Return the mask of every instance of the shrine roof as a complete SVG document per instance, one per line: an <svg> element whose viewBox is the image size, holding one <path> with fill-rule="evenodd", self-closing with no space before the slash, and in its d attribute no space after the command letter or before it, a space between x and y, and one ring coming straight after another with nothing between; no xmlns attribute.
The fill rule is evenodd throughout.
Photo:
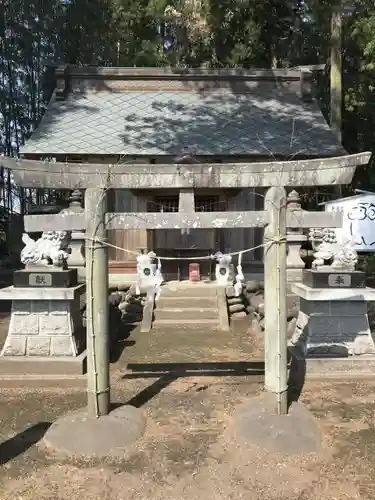
<svg viewBox="0 0 375 500"><path fill-rule="evenodd" d="M193 70L178 72L170 70L139 68L65 68L57 70L57 87L37 128L19 153L27 155L121 155L129 157L179 155L185 152L195 155L219 155L304 156L337 156L347 154L329 127L312 93L311 75L299 70L258 70L250 71L228 70Z"/></svg>

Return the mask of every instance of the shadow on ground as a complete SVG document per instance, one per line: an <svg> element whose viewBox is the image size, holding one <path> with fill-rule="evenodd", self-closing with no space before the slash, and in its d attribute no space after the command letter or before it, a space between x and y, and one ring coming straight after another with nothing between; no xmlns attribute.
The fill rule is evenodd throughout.
<svg viewBox="0 0 375 500"><path fill-rule="evenodd" d="M301 396L303 388L305 384L306 374L306 360L303 356L299 356L291 349L287 350L289 371L288 384L288 407L290 407L293 402L297 402Z"/></svg>
<svg viewBox="0 0 375 500"><path fill-rule="evenodd" d="M45 433L51 425L51 423L45 422L40 422L20 432L13 437L1 443L0 444L0 465L4 465L9 461L22 454L41 440Z"/></svg>
<svg viewBox="0 0 375 500"><path fill-rule="evenodd" d="M264 375L264 362L234 362L224 363L216 362L214 363L166 363L144 364L128 364L128 370L134 372L125 374L121 379L125 380L144 379L157 377L150 386L146 387L140 392L129 400L127 404L140 408L148 402L171 384L179 379L185 379L189 377L240 377L249 376L249 381L258 382L259 377ZM208 386L204 384L199 386L198 391L205 390Z"/></svg>
<svg viewBox="0 0 375 500"><path fill-rule="evenodd" d="M128 363L127 368L128 372L122 376L122 380L151 379L155 379L152 384L133 397L126 403L139 408L148 402L172 383L180 379L192 379L196 377L244 377L248 378L249 382L258 382L264 378L264 362L258 361L250 361L248 362L211 362L189 363ZM206 386L203 384L199 390L204 390Z"/></svg>
<svg viewBox="0 0 375 500"><path fill-rule="evenodd" d="M135 340L130 340L129 338L133 332L138 326L138 322L128 315L122 316L117 307L110 307L110 335L111 339L110 354L110 363L117 363L120 359L126 347L134 346L136 342Z"/></svg>
<svg viewBox="0 0 375 500"><path fill-rule="evenodd" d="M158 378L152 384L129 401L128 404L138 407L142 406L170 384L180 378L197 377L247 377L249 382L260 382L264 380L265 363L262 361L241 361L237 362L211 362L189 363L129 363L127 366L127 373L122 376L123 380L137 379ZM298 401L301 395L305 383L306 371L306 363L305 359L301 359L288 352L288 365L289 371L287 388L288 394L288 408L294 402Z"/></svg>
<svg viewBox="0 0 375 500"><path fill-rule="evenodd" d="M142 378L162 376L167 373L176 377L201 376L233 376L256 375L264 375L264 361L232 361L230 362L200 362L194 363L190 362L184 363L180 362L162 363L128 363L127 368L131 373L124 374L123 378Z"/></svg>
<svg viewBox="0 0 375 500"><path fill-rule="evenodd" d="M129 338L134 329L138 326L135 324L131 324L123 323L116 338L111 341L110 354L110 363L114 364L118 362L123 354L124 350L128 347L134 346L137 342L134 340L130 340Z"/></svg>

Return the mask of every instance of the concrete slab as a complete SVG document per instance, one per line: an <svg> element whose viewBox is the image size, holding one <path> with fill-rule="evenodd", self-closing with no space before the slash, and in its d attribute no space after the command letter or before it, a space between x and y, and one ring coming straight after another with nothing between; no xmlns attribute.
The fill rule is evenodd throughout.
<svg viewBox="0 0 375 500"><path fill-rule="evenodd" d="M68 390L77 389L84 390L87 386L87 379L86 375L0 375L0 389L19 389L23 390L30 389L42 390L49 389L57 390L64 389Z"/></svg>
<svg viewBox="0 0 375 500"><path fill-rule="evenodd" d="M200 330L203 328L210 328L212 329L219 328L219 319L218 317L215 319L198 318L194 319L175 319L177 318L169 319L155 319L152 326L153 329L185 329Z"/></svg>
<svg viewBox="0 0 375 500"><path fill-rule="evenodd" d="M243 441L254 444L267 451L288 455L293 455L307 453L319 452L322 447L322 435L319 427L313 416L303 404L299 403L292 403L288 414L280 416L275 414L276 398L276 394L264 393L260 396L250 400L246 407L238 411L234 416L237 435L243 446Z"/></svg>
<svg viewBox="0 0 375 500"><path fill-rule="evenodd" d="M217 296L207 297L191 297L189 298L172 295L173 296L161 296L156 304L158 308L162 309L165 308L177 308L186 307L186 301L191 307L206 308L217 308Z"/></svg>
<svg viewBox="0 0 375 500"><path fill-rule="evenodd" d="M0 300L48 300L74 300L79 295L85 293L85 284L81 284L75 287L65 288L16 288L12 286L0 289Z"/></svg>
<svg viewBox="0 0 375 500"><path fill-rule="evenodd" d="M364 355L362 356L352 356L345 358L320 358L312 359L314 358L307 359L306 368L306 375L313 375L323 373L329 376L336 374L343 376L365 375L367 374L375 377L375 355Z"/></svg>
<svg viewBox="0 0 375 500"><path fill-rule="evenodd" d="M195 298L200 297L204 298L211 297L216 297L217 293L217 285L212 283L190 282L169 282L162 286L161 291L161 297L173 297L177 296L187 298Z"/></svg>
<svg viewBox="0 0 375 500"><path fill-rule="evenodd" d="M20 356L4 356L0 357L0 377L10 375L41 375L45 376L49 375L53 376L60 375L82 375L86 373L86 350L77 356L56 357Z"/></svg>
<svg viewBox="0 0 375 500"><path fill-rule="evenodd" d="M173 320L177 323L182 320L194 320L195 322L199 322L203 319L205 320L209 319L213 319L218 321L218 308L205 308L201 307L193 308L175 308L169 307L171 308L162 307L164 308L155 308L154 313L155 320Z"/></svg>
<svg viewBox="0 0 375 500"><path fill-rule="evenodd" d="M307 300L322 301L359 301L363 300L368 301L375 301L375 289L367 287L365 288L344 288L340 289L336 288L335 289L325 288L311 288L308 286L301 283L294 283L291 287L293 293L299 297Z"/></svg>
<svg viewBox="0 0 375 500"><path fill-rule="evenodd" d="M48 450L57 456L71 457L77 459L101 459L109 457L123 457L128 446L135 442L144 433L146 426L146 419L141 410L132 406L125 405L111 411L109 415L98 418L89 418L85 408L71 413L55 421L45 434L42 442Z"/></svg>
<svg viewBox="0 0 375 500"><path fill-rule="evenodd" d="M300 371L303 372L306 380L318 379L323 377L326 379L333 378L352 379L366 377L375 377L375 355L362 355L343 357L335 357L305 358L302 352L297 348L289 345L288 350L290 354L300 366Z"/></svg>

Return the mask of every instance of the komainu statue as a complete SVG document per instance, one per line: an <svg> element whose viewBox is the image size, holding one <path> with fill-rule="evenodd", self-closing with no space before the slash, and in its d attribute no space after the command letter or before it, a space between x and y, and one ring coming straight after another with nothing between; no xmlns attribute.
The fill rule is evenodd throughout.
<svg viewBox="0 0 375 500"><path fill-rule="evenodd" d="M331 229L320 229L314 228L310 230L309 237L314 253L314 260L312 263L312 269L318 269L328 265L331 269L343 271L354 271L358 260L358 256L353 241L347 238L339 242L337 240L335 231Z"/></svg>
<svg viewBox="0 0 375 500"><path fill-rule="evenodd" d="M23 233L22 240L25 245L21 252L21 262L27 267L34 265L64 269L67 267L67 259L69 255L68 247L71 239L71 233L66 231L47 231L42 234L41 238L35 241L27 233Z"/></svg>

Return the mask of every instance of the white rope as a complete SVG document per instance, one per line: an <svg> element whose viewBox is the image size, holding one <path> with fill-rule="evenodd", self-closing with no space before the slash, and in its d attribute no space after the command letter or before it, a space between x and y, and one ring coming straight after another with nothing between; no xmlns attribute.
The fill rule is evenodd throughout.
<svg viewBox="0 0 375 500"><path fill-rule="evenodd" d="M232 256L238 255L237 273L235 279L234 290L237 297L241 294L243 286L244 277L242 269L242 255L260 248L264 248L275 243L285 242L286 238L279 238L271 239L265 243L251 248L234 252L223 254L219 251L214 255L195 257L188 257L184 258L178 257L167 257L157 256L154 252L150 252L147 254L141 254L109 243L98 238L94 238L84 237L88 240L95 242L136 256L137 264L136 294L140 296L142 280L141 278L143 267L142 262L145 264L151 264L151 259L157 259L157 267L152 279L154 296L156 301L159 299L162 291L161 286L164 281L161 270L161 260L195 260L225 260L229 263L232 259Z"/></svg>
<svg viewBox="0 0 375 500"><path fill-rule="evenodd" d="M175 257L159 256L153 253L153 258L162 261L162 260L173 261L185 261L216 260L218 254L212 254L204 256L190 257ZM243 254L248 253L260 248L264 248L274 243L280 243L286 240L282 238L281 239L275 238L276 239L271 239L265 243L249 248L234 252L226 253L222 256L238 256ZM138 258L146 255L128 249L117 246L97 238L93 238L85 237L93 242L99 243L108 247L131 254L136 256L138 262Z"/></svg>

